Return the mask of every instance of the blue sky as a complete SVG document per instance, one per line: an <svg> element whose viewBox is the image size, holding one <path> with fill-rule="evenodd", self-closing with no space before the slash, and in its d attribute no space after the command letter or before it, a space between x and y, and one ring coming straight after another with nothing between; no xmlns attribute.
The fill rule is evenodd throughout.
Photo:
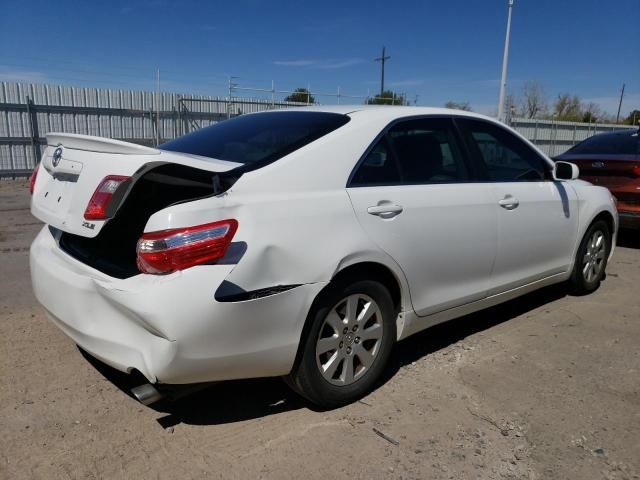
<svg viewBox="0 0 640 480"><path fill-rule="evenodd" d="M4 0L0 22L0 79L114 88L155 89L155 69L160 69L162 90L217 95L227 94L227 76L236 75L240 86L270 88L272 79L280 90L310 85L312 91L335 92L339 86L343 94L360 95L375 94L379 89L379 64L373 61L384 44L390 57L386 69L386 85L423 105L442 105L448 100L469 101L476 110L486 113L495 112L506 24L507 0L464 0L303 2L236 0L232 2L148 0L133 1L46 1ZM550 101L562 92L574 93L614 114L622 82L627 83L623 113L640 106L640 0L515 0L507 88L517 95L527 79L542 82ZM318 97L322 103L335 103L331 97Z"/></svg>

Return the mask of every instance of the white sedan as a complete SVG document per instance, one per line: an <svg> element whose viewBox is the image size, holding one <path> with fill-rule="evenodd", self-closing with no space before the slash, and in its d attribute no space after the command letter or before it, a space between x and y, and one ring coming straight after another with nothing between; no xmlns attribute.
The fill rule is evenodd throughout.
<svg viewBox="0 0 640 480"><path fill-rule="evenodd" d="M284 110L239 116L170 141L156 149L108 139L70 134L48 134L46 150L32 177L32 213L46 224L31 246L31 270L34 292L53 322L87 352L120 371L141 373L149 381L135 392L145 404L161 398L158 384L181 384L282 375L295 390L317 405L330 407L348 403L369 392L384 369L394 343L438 323L485 308L551 284L566 282L580 295L597 289L615 244L618 221L614 200L606 189L578 180L577 166L563 162L554 163L519 134L492 119L467 112L433 108L341 106Z"/></svg>

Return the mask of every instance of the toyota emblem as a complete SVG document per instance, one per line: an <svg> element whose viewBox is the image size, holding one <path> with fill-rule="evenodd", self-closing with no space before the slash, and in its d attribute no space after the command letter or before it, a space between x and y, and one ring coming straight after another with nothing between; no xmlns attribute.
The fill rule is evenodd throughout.
<svg viewBox="0 0 640 480"><path fill-rule="evenodd" d="M58 147L54 152L52 158L52 163L54 167L57 167L62 157L62 153L63 151L61 147Z"/></svg>

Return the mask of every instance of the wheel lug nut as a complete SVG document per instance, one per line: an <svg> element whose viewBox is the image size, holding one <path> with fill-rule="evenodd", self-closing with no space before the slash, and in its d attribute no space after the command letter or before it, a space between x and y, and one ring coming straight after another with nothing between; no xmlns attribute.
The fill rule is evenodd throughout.
<svg viewBox="0 0 640 480"><path fill-rule="evenodd" d="M354 341L357 345L360 341L360 337L355 337Z"/></svg>
<svg viewBox="0 0 640 480"><path fill-rule="evenodd" d="M340 348L343 348L344 344L343 342L340 342L339 345Z"/></svg>
<svg viewBox="0 0 640 480"><path fill-rule="evenodd" d="M351 352L351 347L347 347L347 348L346 350L349 355Z"/></svg>
<svg viewBox="0 0 640 480"><path fill-rule="evenodd" d="M358 325L354 325L352 329L355 333L358 329Z"/></svg>
<svg viewBox="0 0 640 480"><path fill-rule="evenodd" d="M346 334L348 332L348 328L346 327L344 327L343 332L343 334Z"/></svg>

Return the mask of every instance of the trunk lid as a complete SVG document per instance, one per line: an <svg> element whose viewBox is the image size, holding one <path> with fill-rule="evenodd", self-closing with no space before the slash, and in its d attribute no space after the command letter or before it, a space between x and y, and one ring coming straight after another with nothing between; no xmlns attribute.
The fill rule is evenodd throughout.
<svg viewBox="0 0 640 480"><path fill-rule="evenodd" d="M136 181L135 174L144 166L150 164L176 164L212 172L224 172L239 166L237 163L160 150L122 141L84 135L53 133L47 135L47 146L42 157L31 202L31 212L38 219L56 228L65 232L90 238L96 237L108 220L92 221L84 219L84 213L89 201L102 179L110 175L118 175L132 177L132 182Z"/></svg>

